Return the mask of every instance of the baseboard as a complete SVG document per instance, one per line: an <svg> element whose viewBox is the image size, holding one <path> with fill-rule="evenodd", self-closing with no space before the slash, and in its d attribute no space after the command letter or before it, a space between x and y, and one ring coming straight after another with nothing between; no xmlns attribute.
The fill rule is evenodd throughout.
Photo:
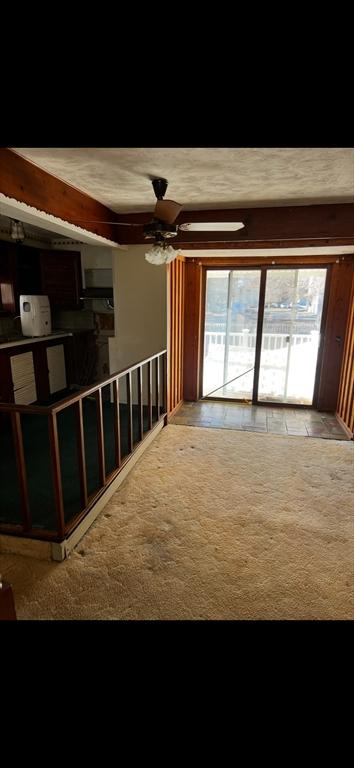
<svg viewBox="0 0 354 768"><path fill-rule="evenodd" d="M179 402L173 409L170 413L167 414L167 422L174 416L184 403L183 397Z"/></svg>
<svg viewBox="0 0 354 768"><path fill-rule="evenodd" d="M350 439L353 440L354 438L354 434L348 427L338 413L336 413L336 418Z"/></svg>

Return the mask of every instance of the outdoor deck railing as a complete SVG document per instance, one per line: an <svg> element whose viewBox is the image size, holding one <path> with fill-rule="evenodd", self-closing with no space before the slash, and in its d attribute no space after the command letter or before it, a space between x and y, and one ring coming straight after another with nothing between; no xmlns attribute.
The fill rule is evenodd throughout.
<svg viewBox="0 0 354 768"><path fill-rule="evenodd" d="M15 453L22 523L0 522L0 533L24 536L50 541L62 541L76 527L123 468L141 443L166 416L167 380L167 354L164 350L116 373L105 379L100 381L48 406L0 403L0 429L2 428L1 419L8 415L11 420L13 448ZM27 414L36 414L47 419L55 508L55 530L48 530L33 524L28 484L27 461L24 448L22 425L22 416ZM60 449L58 433L58 414L71 407L75 408L75 426L80 492L80 510L66 522L64 505ZM85 398L96 399L96 432L98 463L99 486L93 493L89 493L87 480L83 404ZM115 459L113 471L107 473L105 459L105 428L103 414L102 389L110 385L113 418ZM127 417L127 433L128 453L122 457L121 446L120 403L120 394L119 383L125 381L126 388L125 394ZM133 399L137 400L136 408L138 420L138 440L134 446ZM136 385L134 394L132 383L132 374L136 371ZM147 416L147 429L144 431L144 405ZM146 373L143 377L143 365Z"/></svg>
<svg viewBox="0 0 354 768"><path fill-rule="evenodd" d="M251 348L255 347L256 341L256 334L245 330L240 332L231 332L229 335L229 347L236 347ZM283 333L263 333L263 347L265 350L280 349L286 346L289 340L289 334ZM226 332L217 331L209 332L208 330L205 334L205 355L207 355L210 346L224 346L225 342ZM294 334L291 336L293 345L305 344L313 340L314 334L318 339L318 332L314 331L310 334Z"/></svg>

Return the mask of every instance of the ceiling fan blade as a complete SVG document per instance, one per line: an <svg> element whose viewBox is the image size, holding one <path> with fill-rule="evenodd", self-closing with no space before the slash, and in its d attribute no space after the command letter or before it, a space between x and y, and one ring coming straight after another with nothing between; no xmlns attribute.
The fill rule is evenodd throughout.
<svg viewBox="0 0 354 768"><path fill-rule="evenodd" d="M183 231L236 231L245 227L244 223L240 222L191 222L179 225L179 229Z"/></svg>
<svg viewBox="0 0 354 768"><path fill-rule="evenodd" d="M157 200L155 207L154 213L154 217L167 224L173 224L178 215L182 209L182 205L174 201L165 199L163 200Z"/></svg>

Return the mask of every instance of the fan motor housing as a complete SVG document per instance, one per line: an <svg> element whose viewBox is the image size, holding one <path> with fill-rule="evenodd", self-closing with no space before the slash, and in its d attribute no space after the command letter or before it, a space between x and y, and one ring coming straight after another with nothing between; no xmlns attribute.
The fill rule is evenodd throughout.
<svg viewBox="0 0 354 768"><path fill-rule="evenodd" d="M155 219L151 223L144 225L144 236L146 239L153 238L159 236L164 239L175 237L177 234L177 225L169 224L159 220Z"/></svg>

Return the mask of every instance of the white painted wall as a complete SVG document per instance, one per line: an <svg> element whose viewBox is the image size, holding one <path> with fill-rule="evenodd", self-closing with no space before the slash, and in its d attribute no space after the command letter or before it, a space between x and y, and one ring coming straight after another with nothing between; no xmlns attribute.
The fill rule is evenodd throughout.
<svg viewBox="0 0 354 768"><path fill-rule="evenodd" d="M115 250L113 257L113 278L115 309L115 337L109 339L110 372L112 373L150 356L166 348L167 342L167 318L166 295L167 272L166 265L156 266L145 261L146 245L136 245L128 247L127 251Z"/></svg>

